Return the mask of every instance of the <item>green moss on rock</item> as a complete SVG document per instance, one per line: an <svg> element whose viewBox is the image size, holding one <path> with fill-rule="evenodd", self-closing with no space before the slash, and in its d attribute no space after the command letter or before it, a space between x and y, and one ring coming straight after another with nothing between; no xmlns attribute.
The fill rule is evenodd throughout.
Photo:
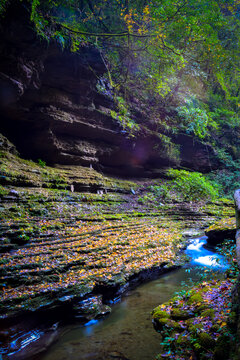
<svg viewBox="0 0 240 360"><path fill-rule="evenodd" d="M218 324L214 324L211 328L211 330L210 328L211 332L218 332L220 330L220 326Z"/></svg>
<svg viewBox="0 0 240 360"><path fill-rule="evenodd" d="M190 297L187 302L189 306L190 305L191 305L195 303L199 303L203 301L203 298L201 294L200 293L196 293L198 294L195 294L191 296Z"/></svg>
<svg viewBox="0 0 240 360"><path fill-rule="evenodd" d="M208 333L202 332L199 335L199 344L206 349L210 349L214 347L215 345L215 341Z"/></svg>
<svg viewBox="0 0 240 360"><path fill-rule="evenodd" d="M177 345L182 347L186 347L190 345L190 341L189 340L186 336L182 335L180 335L177 340L176 343Z"/></svg>
<svg viewBox="0 0 240 360"><path fill-rule="evenodd" d="M175 309L172 309L171 314L171 318L174 320L183 320L191 318L193 316L192 312L184 311L186 310L181 310L177 308L173 308Z"/></svg>
<svg viewBox="0 0 240 360"><path fill-rule="evenodd" d="M161 310L161 309L160 305L159 307L155 308L152 313L154 319L155 319L166 318L164 319L170 318L170 314L169 314L165 311Z"/></svg>
<svg viewBox="0 0 240 360"><path fill-rule="evenodd" d="M158 318L160 319L155 319L154 322L156 329L161 331L164 328L168 328L173 330L174 331L181 331L183 330L180 324L177 322L168 318Z"/></svg>
<svg viewBox="0 0 240 360"><path fill-rule="evenodd" d="M201 316L206 317L211 317L209 318L214 319L215 315L215 311L212 309L206 309L208 310L204 310L201 314Z"/></svg>
<svg viewBox="0 0 240 360"><path fill-rule="evenodd" d="M195 335L202 329L203 329L203 325L201 324L194 324L193 326L193 324L188 327L189 332Z"/></svg>
<svg viewBox="0 0 240 360"><path fill-rule="evenodd" d="M225 360L229 358L230 345L229 338L227 335L222 335L217 339L216 346L214 351L213 358L215 360Z"/></svg>

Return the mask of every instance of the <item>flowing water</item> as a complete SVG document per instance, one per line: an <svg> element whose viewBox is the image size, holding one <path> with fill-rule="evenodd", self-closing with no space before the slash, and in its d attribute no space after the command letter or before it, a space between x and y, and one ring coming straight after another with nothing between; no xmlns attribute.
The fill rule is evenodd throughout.
<svg viewBox="0 0 240 360"><path fill-rule="evenodd" d="M175 293L193 285L201 279L203 273L211 268L216 272L220 271L219 276L221 276L221 271L227 268L227 264L222 256L205 248L206 237L192 239L185 252L191 257L190 268L182 268L163 275L159 279L143 284L132 291L119 302L113 305L111 314L104 319L97 321L92 321L84 326L67 327L65 335L42 356L40 360L108 360L113 359L124 360L152 360L159 351L161 341L160 336L153 328L151 321L151 312L154 307L169 300ZM201 266L205 267L204 271Z"/></svg>

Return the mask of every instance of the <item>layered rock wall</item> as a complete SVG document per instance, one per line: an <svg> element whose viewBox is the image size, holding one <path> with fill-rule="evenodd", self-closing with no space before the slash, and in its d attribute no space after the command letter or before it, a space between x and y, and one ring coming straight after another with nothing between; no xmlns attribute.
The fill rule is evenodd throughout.
<svg viewBox="0 0 240 360"><path fill-rule="evenodd" d="M67 50L63 50L53 42L47 43L37 37L28 18L30 14L20 1L13 9L9 9L0 27L1 44L0 49L0 102L1 120L0 131L16 144L21 154L26 157L34 159L40 158L51 164L60 164L89 166L104 172L126 176L158 176L161 168L168 166L181 165L195 170L204 171L210 170L213 163L212 159L214 155L213 150L188 136L182 136L175 139L180 152L178 161L169 153L159 137L151 131L140 133L133 138L122 128L120 123L111 117L111 110L116 108L113 100L97 92L96 87L97 81L107 70L97 49L85 46L79 52L74 54ZM146 127L149 119L146 119Z"/></svg>

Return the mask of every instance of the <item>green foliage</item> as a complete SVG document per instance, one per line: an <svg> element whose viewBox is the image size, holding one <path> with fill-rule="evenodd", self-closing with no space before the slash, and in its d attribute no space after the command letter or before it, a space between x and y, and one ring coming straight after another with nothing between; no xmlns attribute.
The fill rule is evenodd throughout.
<svg viewBox="0 0 240 360"><path fill-rule="evenodd" d="M239 77L237 48L239 41L239 29L238 6L235 1L199 0L180 0L176 2L169 0L145 2L141 0L133 0L127 3L116 0L77 1L73 0L28 0L30 7L31 19L38 33L47 40L54 37L63 48L67 43L73 51L77 51L79 47L88 44L96 46L100 49L105 59L107 73L111 75L116 83L126 85L139 80L143 81L149 91L164 97L170 94L175 95L176 88L187 77L197 78L202 71L206 74L211 74L212 78L230 99L233 95L231 85L232 83L236 92ZM3 9L7 1L5 0L0 3ZM232 69L236 69L233 76Z"/></svg>
<svg viewBox="0 0 240 360"><path fill-rule="evenodd" d="M240 142L235 135L239 132L240 122L239 110L240 98L239 46L240 38L239 2L232 0L178 0L157 0L149 1L135 0L124 2L117 0L76 1L72 0L26 0L23 5L28 7L31 22L37 33L48 42L52 39L63 49L67 48L76 53L82 46L92 46L98 49L106 72L103 76L110 85L110 91L100 82L97 89L117 100L118 111L111 111L111 116L118 121L125 132L132 137L141 129L136 116L132 116L134 110L142 113L148 124L147 129L161 134L161 142L169 157L174 160L179 160L179 150L171 140L171 135L182 131L209 142L215 147L226 150L234 157L240 157ZM2 0L0 6L0 15L4 14L9 0ZM143 130L143 120L139 119Z"/></svg>
<svg viewBox="0 0 240 360"><path fill-rule="evenodd" d="M8 190L4 187L1 185L0 186L0 197L6 195L8 192Z"/></svg>
<svg viewBox="0 0 240 360"><path fill-rule="evenodd" d="M118 110L120 111L116 112L112 110L111 111L111 116L115 119L120 123L124 130L128 131L130 136L133 137L135 132L139 130L139 125L130 117L130 113L126 102L122 97L119 96L115 99L117 100Z"/></svg>
<svg viewBox="0 0 240 360"><path fill-rule="evenodd" d="M155 202L157 200L153 194L149 192L150 193L147 193L143 196L139 197L137 201L138 201L138 203L142 204Z"/></svg>
<svg viewBox="0 0 240 360"><path fill-rule="evenodd" d="M200 108L196 106L193 100L189 101L187 101L187 105L185 106L181 106L176 109L180 118L182 119L182 126L186 133L193 134L201 139L202 139L209 135L209 131L212 127L212 129L217 129L217 124L209 115L206 110Z"/></svg>
<svg viewBox="0 0 240 360"><path fill-rule="evenodd" d="M162 310L160 306L159 306L153 310L152 314L154 319L158 319L162 318L166 319L170 318L170 314L169 314L165 311Z"/></svg>
<svg viewBox="0 0 240 360"><path fill-rule="evenodd" d="M142 196L138 197L138 203L143 204L150 203L154 203L157 205L161 204L161 201L167 200L171 198L171 196L168 184L162 184L160 185L152 185L147 188L149 191Z"/></svg>
<svg viewBox="0 0 240 360"><path fill-rule="evenodd" d="M31 239L30 238L29 236L25 234L21 234L20 236L19 234L19 239L21 243L27 242Z"/></svg>
<svg viewBox="0 0 240 360"><path fill-rule="evenodd" d="M230 239L226 239L221 245L222 246L217 247L218 252L224 256L228 259L229 267L227 271L227 276L233 278L237 278L239 274L239 268L237 263L236 250L236 244L235 240Z"/></svg>
<svg viewBox="0 0 240 360"><path fill-rule="evenodd" d="M218 187L216 183L212 182L205 177L201 174L197 172L190 172L183 170L179 170L171 169L166 173L171 177L173 177L172 186L173 189L180 193L182 197L186 200L190 200L191 201L205 199L203 200L211 199L215 199L218 195Z"/></svg>
<svg viewBox="0 0 240 360"><path fill-rule="evenodd" d="M46 166L46 162L40 159L38 159L38 165L44 168Z"/></svg>
<svg viewBox="0 0 240 360"><path fill-rule="evenodd" d="M219 191L219 195L222 196L232 199L233 197L234 191L238 189L240 186L240 177L239 170L233 170L223 169L216 171L212 172L208 176L210 180L214 180L218 185Z"/></svg>
<svg viewBox="0 0 240 360"><path fill-rule="evenodd" d="M160 133L157 135L161 142L158 146L158 144L155 145L154 150L156 150L159 148L160 153L162 153L172 160L176 162L174 163L179 163L180 155L180 146L177 144L173 143L172 139L170 137Z"/></svg>
<svg viewBox="0 0 240 360"><path fill-rule="evenodd" d="M149 190L153 192L155 196L161 199L161 198L164 199L167 197L168 197L169 193L169 186L168 188L167 184L162 184L161 186L159 185L151 185L149 188Z"/></svg>
<svg viewBox="0 0 240 360"><path fill-rule="evenodd" d="M203 301L202 295L199 293L197 293L191 296L190 297L188 300L188 304L191 305L195 303L199 303Z"/></svg>
<svg viewBox="0 0 240 360"><path fill-rule="evenodd" d="M65 39L62 33L58 31L55 31L54 35L53 36L56 41L61 47L63 49L65 46ZM75 50L73 49L72 49L73 51Z"/></svg>
<svg viewBox="0 0 240 360"><path fill-rule="evenodd" d="M208 176L209 180L214 180L218 185L219 190L219 194L222 196L227 197L232 199L234 191L239 188L240 184L240 175L239 171L240 165L240 160L234 160L230 154L223 148L222 149L218 148L217 151L217 155L222 164L222 168L216 171L212 171Z"/></svg>
<svg viewBox="0 0 240 360"><path fill-rule="evenodd" d="M209 317L213 319L214 319L215 313L216 312L212 309L210 308L208 309L203 311L201 314L203 317Z"/></svg>
<svg viewBox="0 0 240 360"><path fill-rule="evenodd" d="M48 21L41 11L38 11L39 6L41 5L40 0L32 0L31 2L30 0L31 6L31 11L30 20L34 23L37 33L41 36L46 40L49 40L49 35L48 37L46 33L46 29L47 27L49 22ZM49 6L51 2L52 1L49 1Z"/></svg>
<svg viewBox="0 0 240 360"><path fill-rule="evenodd" d="M6 10L6 8L9 2L9 0L1 0L0 5L0 17L3 16Z"/></svg>
<svg viewBox="0 0 240 360"><path fill-rule="evenodd" d="M208 334L203 332L199 334L199 342L200 346L201 346L206 349L212 349L215 345L215 340Z"/></svg>
<svg viewBox="0 0 240 360"><path fill-rule="evenodd" d="M221 107L216 108L214 112L211 113L211 116L214 121L218 124L221 124L222 126L226 126L234 129L235 128L239 126L240 121L239 114L235 111L224 108L220 106Z"/></svg>
<svg viewBox="0 0 240 360"><path fill-rule="evenodd" d="M219 195L219 186L215 182L210 180L202 174L195 172L191 172L184 170L169 169L166 174L169 178L169 180L161 184L152 185L147 188L148 192L138 198L138 202L142 204L150 202L151 203L159 204L163 201L173 200L188 201L212 200L216 199Z"/></svg>

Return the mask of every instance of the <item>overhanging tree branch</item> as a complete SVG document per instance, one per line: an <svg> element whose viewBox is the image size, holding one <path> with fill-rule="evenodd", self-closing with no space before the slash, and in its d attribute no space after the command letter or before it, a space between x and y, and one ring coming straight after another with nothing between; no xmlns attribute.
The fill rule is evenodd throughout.
<svg viewBox="0 0 240 360"><path fill-rule="evenodd" d="M156 35L144 35L129 33L128 31L119 33L96 33L88 32L77 30L72 29L65 25L58 23L57 24L57 25L69 31L70 32L81 35L99 37L128 37L126 36L141 38L148 38L158 36Z"/></svg>
<svg viewBox="0 0 240 360"><path fill-rule="evenodd" d="M169 50L175 54L176 55L180 56L183 54L179 53L172 48L166 45L166 44L163 39L162 37L161 39L163 46L163 48L165 48Z"/></svg>

